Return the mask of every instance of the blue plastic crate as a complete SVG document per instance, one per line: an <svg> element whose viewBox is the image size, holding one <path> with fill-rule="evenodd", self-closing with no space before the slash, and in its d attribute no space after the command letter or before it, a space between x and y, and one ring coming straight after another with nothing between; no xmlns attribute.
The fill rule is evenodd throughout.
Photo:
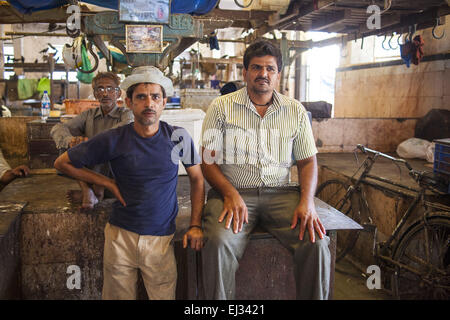
<svg viewBox="0 0 450 320"><path fill-rule="evenodd" d="M448 175L450 175L450 139L443 139L441 140L435 140L434 166L433 167L435 173L440 173Z"/></svg>
<svg viewBox="0 0 450 320"><path fill-rule="evenodd" d="M434 173L443 174L450 177L450 138L444 139L435 140L435 145L434 162L433 169ZM450 195L450 183L447 190Z"/></svg>

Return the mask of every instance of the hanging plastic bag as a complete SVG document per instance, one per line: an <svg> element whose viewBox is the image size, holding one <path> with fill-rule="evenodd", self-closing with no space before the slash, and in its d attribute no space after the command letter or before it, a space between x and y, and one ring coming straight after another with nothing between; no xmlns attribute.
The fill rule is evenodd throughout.
<svg viewBox="0 0 450 320"><path fill-rule="evenodd" d="M66 44L65 44L62 51L62 55L64 63L68 68L74 69L82 66L81 47L83 42L83 38L84 37L80 36L73 40L72 45Z"/></svg>
<svg viewBox="0 0 450 320"><path fill-rule="evenodd" d="M427 152L429 147L432 143L426 140L417 138L411 138L406 140L399 144L396 151L399 156L403 158L414 158L427 159Z"/></svg>
<svg viewBox="0 0 450 320"><path fill-rule="evenodd" d="M82 42L81 48L82 66L79 68L85 71L92 70L92 66L88 56L87 50L84 41ZM86 84L90 84L92 81L94 77L94 73L85 73L78 71L77 72L77 79L81 82Z"/></svg>

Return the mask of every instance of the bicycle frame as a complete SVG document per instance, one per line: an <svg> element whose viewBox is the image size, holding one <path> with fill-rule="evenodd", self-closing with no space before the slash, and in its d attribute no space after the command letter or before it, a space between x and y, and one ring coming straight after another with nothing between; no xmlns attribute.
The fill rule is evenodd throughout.
<svg viewBox="0 0 450 320"><path fill-rule="evenodd" d="M413 169L407 161L390 156L358 144L357 148L367 155L363 162L347 181L336 181L332 179L326 181L318 188L320 192L331 201L336 208L345 214L357 220L373 237L372 255L380 266L384 267L390 272L392 293L398 296L409 295L408 286L403 283L409 281L408 275L412 274L416 280L426 284L428 289L438 288L449 291L448 277L447 272L435 262L431 260L432 250L428 245L430 240L434 246L435 242L440 248L448 248L448 240L445 235L448 234L450 219L450 208L446 203L432 202L428 199L428 190L437 195L441 194L440 182L426 172L421 172ZM401 210L401 217L391 233L382 239L377 236L377 226L372 221L372 213L366 197L366 189L361 187L361 183L376 188L382 188L384 184L395 187L390 190L394 193L407 197L411 201L405 211ZM379 156L397 163L401 162L406 167L411 178L418 183L418 187L412 187L369 174ZM438 229L436 240L425 231L424 235L426 244L422 253L410 254L411 250L414 251L416 244L410 245L417 235L425 230L430 226ZM354 247L359 235L355 233L344 234L340 258L344 257ZM340 193L343 189L342 187L346 188L344 196ZM417 219L416 213L422 217ZM328 190L333 192L327 194Z"/></svg>
<svg viewBox="0 0 450 320"><path fill-rule="evenodd" d="M413 168L404 160L395 158L377 151L372 150L358 144L358 149L362 150L364 153L367 151L371 152L363 162L364 170L353 186L350 187L346 195L346 200L356 191L360 192L361 199L367 212L368 219L372 223L372 219L367 201L362 190L359 190L362 183L373 184L367 178L378 181L410 191L414 192L415 194L412 202L402 216L392 233L386 241L383 247L385 249L391 248L393 242L399 235L403 227L407 222L412 213L420 203L426 208L432 208L449 211L449 207L425 201L424 199L425 193L425 188L416 189L399 183L396 183L384 178L375 176L369 174L378 156L380 155L395 162L402 162L410 171ZM374 256L387 260L390 262L394 262L393 260L374 251ZM377 242L375 236L374 243L374 249L376 246Z"/></svg>

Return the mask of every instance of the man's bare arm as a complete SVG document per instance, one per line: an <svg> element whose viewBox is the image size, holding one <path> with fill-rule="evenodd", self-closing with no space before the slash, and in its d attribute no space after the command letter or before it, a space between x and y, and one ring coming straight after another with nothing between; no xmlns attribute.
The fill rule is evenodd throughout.
<svg viewBox="0 0 450 320"><path fill-rule="evenodd" d="M20 165L16 167L16 168L5 171L3 175L0 178L0 182L4 184L8 184L18 177L23 177L28 176L29 172L30 174L30 169L25 165Z"/></svg>
<svg viewBox="0 0 450 320"><path fill-rule="evenodd" d="M311 157L303 160L297 161L298 174L299 178L299 182L301 190L300 201L294 213L291 226L291 229L295 228L300 219L300 226L299 239L303 240L305 230L308 230L311 242L315 242L315 234L314 229L318 234L321 239L322 239L326 232L324 227L319 218L315 209L314 196L317 185L317 159L315 155Z"/></svg>
<svg viewBox="0 0 450 320"><path fill-rule="evenodd" d="M75 167L71 164L70 159L67 152L65 152L55 160L54 167L58 170L78 180L104 187L110 190L119 201L126 207L126 204L120 193L120 192L114 180L93 171L85 168L80 169Z"/></svg>
<svg viewBox="0 0 450 320"><path fill-rule="evenodd" d="M199 227L190 228L186 233L183 238L183 247L186 248L188 244L188 241L190 241L192 249L200 250L203 246L203 233L201 228L202 224L202 211L205 199L204 178L201 171L200 165L195 165L185 169L189 177L190 183L191 214L190 226L197 226Z"/></svg>

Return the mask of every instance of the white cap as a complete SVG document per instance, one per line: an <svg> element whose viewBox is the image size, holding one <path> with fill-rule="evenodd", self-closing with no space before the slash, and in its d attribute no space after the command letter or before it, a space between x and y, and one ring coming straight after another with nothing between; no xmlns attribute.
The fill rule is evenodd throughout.
<svg viewBox="0 0 450 320"><path fill-rule="evenodd" d="M133 85L141 83L153 83L161 85L164 89L167 97L174 96L174 90L172 81L168 78L157 68L153 66L142 66L134 68L132 72L120 85L121 89L126 90Z"/></svg>

